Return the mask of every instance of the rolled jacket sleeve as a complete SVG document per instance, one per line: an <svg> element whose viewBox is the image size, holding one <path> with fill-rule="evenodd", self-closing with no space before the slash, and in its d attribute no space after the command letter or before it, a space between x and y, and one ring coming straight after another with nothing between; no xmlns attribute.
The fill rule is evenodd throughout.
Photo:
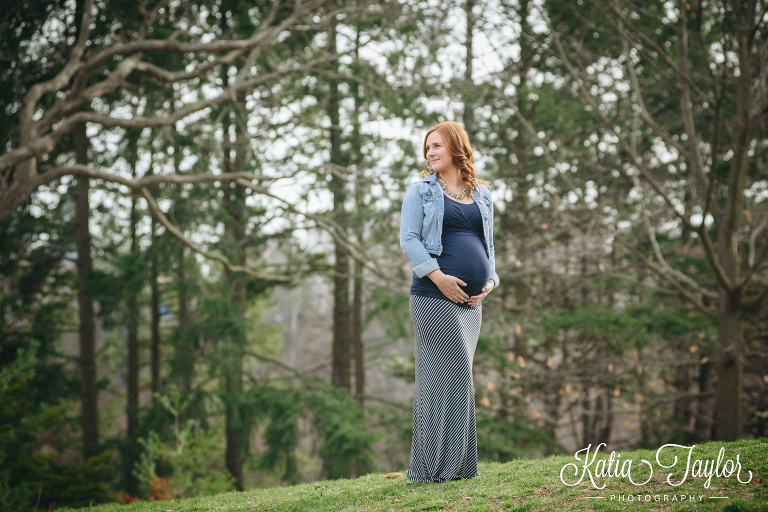
<svg viewBox="0 0 768 512"><path fill-rule="evenodd" d="M490 278L494 283L494 289L498 288L500 283L500 279L495 269L495 251L493 241L493 225L494 213L493 202L491 199L489 207L490 211L489 235L489 239L490 252L489 256L490 272ZM489 194L489 199L490 197L490 191Z"/></svg>
<svg viewBox="0 0 768 512"><path fill-rule="evenodd" d="M421 235L424 216L421 196L418 191L418 184L414 183L407 188L401 210L400 243L401 248L414 266L412 272L414 276L421 278L435 270L440 269L437 259L430 255L424 246Z"/></svg>

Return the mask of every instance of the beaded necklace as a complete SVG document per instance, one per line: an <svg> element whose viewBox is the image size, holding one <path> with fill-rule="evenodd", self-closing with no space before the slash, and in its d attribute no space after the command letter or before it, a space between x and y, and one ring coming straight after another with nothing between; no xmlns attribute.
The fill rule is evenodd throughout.
<svg viewBox="0 0 768 512"><path fill-rule="evenodd" d="M466 196L468 192L466 185L464 185L462 194L455 194L448 186L442 178L438 173L437 180L443 190L447 194L451 197L460 200Z"/></svg>

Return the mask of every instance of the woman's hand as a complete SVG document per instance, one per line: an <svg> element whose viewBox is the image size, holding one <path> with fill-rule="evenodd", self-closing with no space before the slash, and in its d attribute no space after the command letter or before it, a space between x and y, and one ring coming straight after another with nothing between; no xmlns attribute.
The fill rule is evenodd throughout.
<svg viewBox="0 0 768 512"><path fill-rule="evenodd" d="M438 269L426 275L438 286L440 290L447 298L455 303L465 303L469 297L459 286L467 286L467 284L459 278L445 274L439 269Z"/></svg>
<svg viewBox="0 0 768 512"><path fill-rule="evenodd" d="M480 294L469 298L468 304L473 307L477 305L488 293L494 289L494 284L493 280L489 280L486 284L482 289Z"/></svg>

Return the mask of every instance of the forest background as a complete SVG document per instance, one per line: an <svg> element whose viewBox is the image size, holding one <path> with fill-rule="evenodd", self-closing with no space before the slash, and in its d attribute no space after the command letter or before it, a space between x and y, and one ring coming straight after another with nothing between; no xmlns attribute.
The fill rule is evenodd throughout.
<svg viewBox="0 0 768 512"><path fill-rule="evenodd" d="M481 177L492 183L496 267L502 284L488 296L474 365L479 459L500 461L568 452L604 441L610 450L768 435L768 133L768 1L470 0L455 3L430 0L188 0L9 0L0 15L0 133L0 504L2 511L186 496L404 469L410 452L414 366L408 295L411 267L398 246L399 210L404 190L426 166L421 151L424 133L435 121L456 120L469 132Z"/></svg>

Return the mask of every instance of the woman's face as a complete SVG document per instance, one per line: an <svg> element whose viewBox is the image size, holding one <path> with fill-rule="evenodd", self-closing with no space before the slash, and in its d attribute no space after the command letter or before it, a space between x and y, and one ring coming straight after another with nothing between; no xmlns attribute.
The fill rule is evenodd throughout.
<svg viewBox="0 0 768 512"><path fill-rule="evenodd" d="M453 157L449 152L442 136L436 129L427 137L426 144L426 157L432 170L437 171L446 170L453 166Z"/></svg>

